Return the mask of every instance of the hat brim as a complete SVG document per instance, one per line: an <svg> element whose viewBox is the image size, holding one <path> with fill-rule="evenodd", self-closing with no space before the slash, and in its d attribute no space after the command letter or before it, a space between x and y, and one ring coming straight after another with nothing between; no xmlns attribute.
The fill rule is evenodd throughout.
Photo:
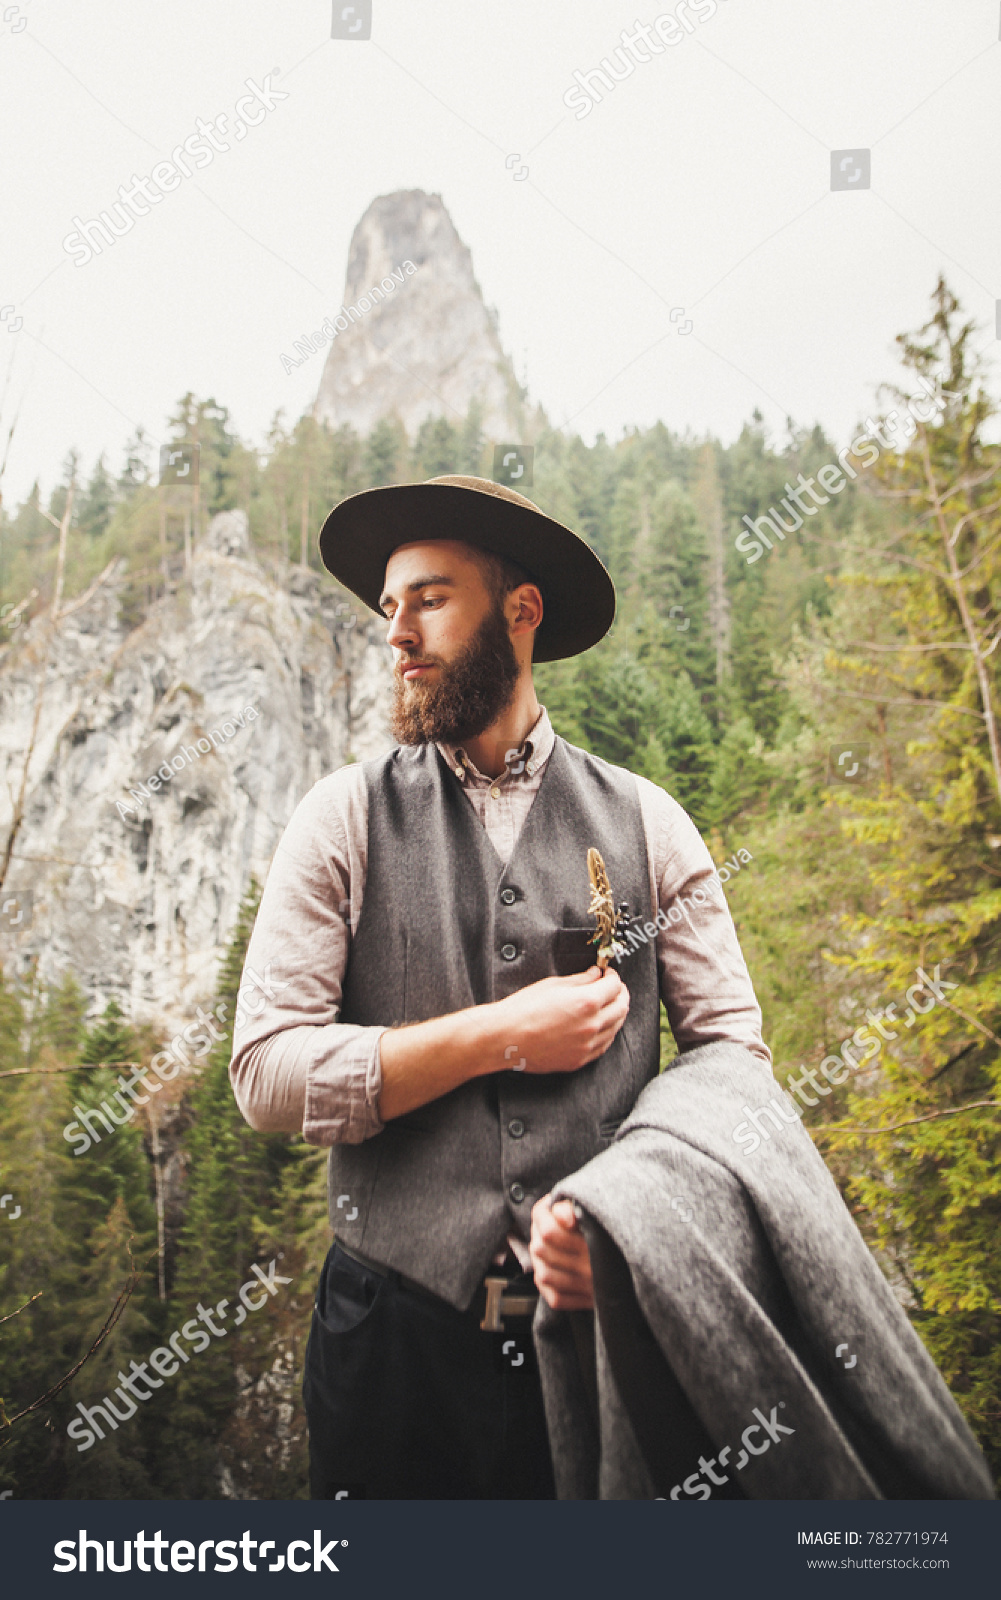
<svg viewBox="0 0 1001 1600"><path fill-rule="evenodd" d="M605 566L581 537L533 507L477 488L431 482L376 487L348 497L329 513L319 535L319 553L328 572L378 614L388 558L400 545L429 540L455 539L512 560L525 569L542 591L545 614L535 636L533 659L541 663L575 656L592 647L608 632L615 615L615 589Z"/></svg>

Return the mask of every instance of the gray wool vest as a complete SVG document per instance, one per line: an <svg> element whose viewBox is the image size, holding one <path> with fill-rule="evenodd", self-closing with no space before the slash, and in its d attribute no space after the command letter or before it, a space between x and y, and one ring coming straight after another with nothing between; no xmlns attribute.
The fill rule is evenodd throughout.
<svg viewBox="0 0 1001 1600"><path fill-rule="evenodd" d="M368 796L368 869L362 909L345 972L341 1021L366 1025L393 1025L424 1020L504 997L542 978L581 971L595 963L586 850L600 848L616 900L642 921L652 917L647 848L635 779L558 738L508 864L502 863L461 787L434 746L404 747L364 765ZM659 1066L659 997L653 941L639 948L617 969L631 992L628 1020L604 1055L575 1073L538 1075L506 1070L471 1081L401 1117L361 1144L335 1144L329 1152L330 1221L346 1245L414 1279L461 1310L467 1306L508 1232L529 1239L532 1204L603 1149ZM512 1038L512 1061L521 1054Z"/></svg>

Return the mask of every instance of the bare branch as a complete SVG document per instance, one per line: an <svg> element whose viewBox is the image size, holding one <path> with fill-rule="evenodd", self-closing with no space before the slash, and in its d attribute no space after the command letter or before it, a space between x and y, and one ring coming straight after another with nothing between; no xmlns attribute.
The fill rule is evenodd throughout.
<svg viewBox="0 0 1001 1600"><path fill-rule="evenodd" d="M957 1115L972 1109L987 1107L1001 1109L1001 1101L977 1101L955 1108L946 1109L930 1113L924 1116L876 1128L853 1127L845 1125L828 1125L810 1128L813 1135L825 1135L835 1133L875 1136L946 1117Z"/></svg>
<svg viewBox="0 0 1001 1600"><path fill-rule="evenodd" d="M873 643L849 641L839 648L846 650L868 650L880 652L918 652L955 649L969 652L972 648L967 642L946 642L915 645L888 645Z"/></svg>
<svg viewBox="0 0 1001 1600"><path fill-rule="evenodd" d="M978 566L983 559L993 551L1001 540L1001 535L999 538L994 540L987 546L964 568L960 570L960 576L965 578Z"/></svg>
<svg viewBox="0 0 1001 1600"><path fill-rule="evenodd" d="M858 691L840 690L834 691L840 696L878 702L884 705L904 705L910 707L926 707L942 709L974 717L978 720L984 721L983 713L949 703L917 698L889 699L882 695L871 695Z"/></svg>
<svg viewBox="0 0 1001 1600"><path fill-rule="evenodd" d="M940 1003L979 1031L1001 1048L1001 1038L976 1019L952 1003L942 999Z"/></svg>
<svg viewBox="0 0 1001 1600"><path fill-rule="evenodd" d="M116 570L123 565L122 557L115 557L80 596L63 607L60 613L60 620L64 619L83 607L93 596L96 591L113 575L117 575Z"/></svg>
<svg viewBox="0 0 1001 1600"><path fill-rule="evenodd" d="M978 517L985 516L989 513L1001 507L1001 498L983 507L977 507L964 514L957 523L950 538L950 545L954 547L965 525Z"/></svg>
<svg viewBox="0 0 1001 1600"><path fill-rule="evenodd" d="M101 1062L55 1067L25 1067L0 1071L0 1079L26 1075L49 1075L89 1070L114 1069L123 1070L140 1068L141 1063L131 1062Z"/></svg>
<svg viewBox="0 0 1001 1600"><path fill-rule="evenodd" d="M102 1328L88 1351L56 1384L10 1419L4 1418L0 1425L0 1434L9 1429L18 1421L49 1403L67 1386L105 1341L121 1317L129 1300L138 1286L146 1266L136 1269L133 1262L133 1269ZM7 1448L11 1441L7 1439L0 1449Z"/></svg>
<svg viewBox="0 0 1001 1600"><path fill-rule="evenodd" d="M44 1291L39 1291L15 1311L0 1319L0 1325L11 1320L18 1315L37 1299L41 1297Z"/></svg>
<svg viewBox="0 0 1001 1600"><path fill-rule="evenodd" d="M68 535L76 489L75 476L68 487L66 505L59 525L59 537L52 608L51 614L53 625L58 621L62 595Z"/></svg>

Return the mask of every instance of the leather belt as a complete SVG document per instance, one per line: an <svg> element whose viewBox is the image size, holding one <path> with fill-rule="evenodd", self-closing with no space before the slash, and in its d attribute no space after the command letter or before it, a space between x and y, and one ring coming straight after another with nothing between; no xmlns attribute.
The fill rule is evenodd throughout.
<svg viewBox="0 0 1001 1600"><path fill-rule="evenodd" d="M352 1259L369 1270L384 1277L394 1272L399 1282L409 1289L436 1299L440 1298L417 1281L370 1258L354 1247L349 1247L340 1236L334 1233L334 1241L342 1251Z"/></svg>
<svg viewBox="0 0 1001 1600"><path fill-rule="evenodd" d="M482 1330L493 1333L504 1332L504 1316L533 1316L540 1298L537 1291L524 1294L505 1294L510 1280L499 1276L487 1275L482 1286L485 1293L485 1313L479 1325ZM394 1273L399 1282L409 1289L436 1300L441 1298L417 1281L368 1257L354 1247L349 1247L335 1232L334 1239L340 1249L359 1264L382 1277Z"/></svg>

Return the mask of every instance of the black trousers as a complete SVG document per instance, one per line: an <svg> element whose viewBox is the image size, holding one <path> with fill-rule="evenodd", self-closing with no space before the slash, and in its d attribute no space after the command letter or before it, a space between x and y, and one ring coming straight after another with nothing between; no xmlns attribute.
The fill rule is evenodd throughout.
<svg viewBox="0 0 1001 1600"><path fill-rule="evenodd" d="M492 1335L480 1330L485 1294L481 1288L467 1311L461 1312L436 1296L403 1283L396 1272L377 1272L354 1260L335 1242L328 1254L319 1281L306 1357L303 1392L310 1437L310 1482L312 1499L554 1499L555 1489L530 1317L505 1317L505 1331ZM529 1275L511 1279L512 1294L533 1287Z"/></svg>

